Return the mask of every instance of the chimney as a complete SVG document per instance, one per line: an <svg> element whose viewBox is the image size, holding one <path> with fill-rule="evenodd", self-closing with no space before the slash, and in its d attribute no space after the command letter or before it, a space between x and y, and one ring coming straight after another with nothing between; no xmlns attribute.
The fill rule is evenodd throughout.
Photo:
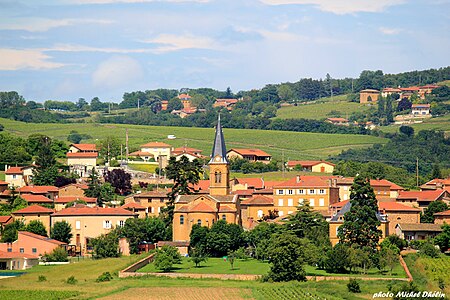
<svg viewBox="0 0 450 300"><path fill-rule="evenodd" d="M332 186L334 187L337 187L337 180L335 177L333 180L332 178L333 184Z"/></svg>
<svg viewBox="0 0 450 300"><path fill-rule="evenodd" d="M300 183L300 179L301 179L299 174L298 176L297 174L296 179L296 183Z"/></svg>

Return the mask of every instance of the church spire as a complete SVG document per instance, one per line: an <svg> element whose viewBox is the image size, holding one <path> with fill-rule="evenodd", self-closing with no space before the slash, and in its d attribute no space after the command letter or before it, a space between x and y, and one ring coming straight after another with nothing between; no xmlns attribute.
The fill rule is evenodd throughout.
<svg viewBox="0 0 450 300"><path fill-rule="evenodd" d="M228 163L227 157L226 156L227 154L225 142L221 125L220 117L220 113L219 115L215 133L214 146L213 146L211 158L210 163L218 162L223 163Z"/></svg>

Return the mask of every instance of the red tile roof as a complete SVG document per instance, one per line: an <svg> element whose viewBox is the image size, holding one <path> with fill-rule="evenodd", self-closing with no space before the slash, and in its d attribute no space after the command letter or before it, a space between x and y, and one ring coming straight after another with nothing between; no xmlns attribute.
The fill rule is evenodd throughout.
<svg viewBox="0 0 450 300"><path fill-rule="evenodd" d="M420 89L420 88L416 86L411 86L413 87L400 88L401 91L410 91L414 92L415 91L419 91Z"/></svg>
<svg viewBox="0 0 450 300"><path fill-rule="evenodd" d="M205 203L204 202L200 202L200 203L193 207L188 210L191 212L216 212L216 209L211 207Z"/></svg>
<svg viewBox="0 0 450 300"><path fill-rule="evenodd" d="M57 187L53 186L24 186L16 190L20 193L25 193L40 194L44 194L52 192L59 192L59 190Z"/></svg>
<svg viewBox="0 0 450 300"><path fill-rule="evenodd" d="M300 165L303 167L311 167L321 163L324 163L333 166L335 166L335 164L326 161L316 160L292 160L294 161L289 161L287 162L287 166L291 168L295 167L296 165Z"/></svg>
<svg viewBox="0 0 450 300"><path fill-rule="evenodd" d="M42 195L38 194L39 195L31 194L21 194L20 197L27 201L29 203L53 203L53 200L50 199Z"/></svg>
<svg viewBox="0 0 450 300"><path fill-rule="evenodd" d="M248 189L249 188L262 189L264 186L264 180L261 178L237 178L238 183L243 185L247 184Z"/></svg>
<svg viewBox="0 0 450 300"><path fill-rule="evenodd" d="M322 176L310 176L303 175L301 176L297 176L279 184L273 187L276 188L300 187L329 187L330 185L330 177Z"/></svg>
<svg viewBox="0 0 450 300"><path fill-rule="evenodd" d="M5 174L21 174L23 173L22 168L23 167L12 167L8 168L5 172Z"/></svg>
<svg viewBox="0 0 450 300"><path fill-rule="evenodd" d="M138 203L134 202L129 202L129 203L122 205L121 208L127 209L131 208L132 209L145 209L145 207L144 207Z"/></svg>
<svg viewBox="0 0 450 300"><path fill-rule="evenodd" d="M219 208L219 212L236 212L236 209L231 207L227 205L221 205Z"/></svg>
<svg viewBox="0 0 450 300"><path fill-rule="evenodd" d="M64 189L70 186L74 186L80 188L84 190L88 189L90 187L86 184L78 183L73 183L71 184L70 184L60 187L59 190Z"/></svg>
<svg viewBox="0 0 450 300"><path fill-rule="evenodd" d="M252 189L248 189L246 190L239 190L232 192L232 194L244 196L252 196L254 192L254 190Z"/></svg>
<svg viewBox="0 0 450 300"><path fill-rule="evenodd" d="M396 184L385 179L370 179L370 183L372 187L379 186L390 187L391 190L403 190L404 188Z"/></svg>
<svg viewBox="0 0 450 300"><path fill-rule="evenodd" d="M210 180L199 180L199 182L192 187L196 190L208 190L210 185Z"/></svg>
<svg viewBox="0 0 450 300"><path fill-rule="evenodd" d="M243 201L242 200L241 205L273 205L273 198L268 197L259 195Z"/></svg>
<svg viewBox="0 0 450 300"><path fill-rule="evenodd" d="M0 185L8 185L9 183L5 181L0 180Z"/></svg>
<svg viewBox="0 0 450 300"><path fill-rule="evenodd" d="M133 197L138 198L168 198L167 193L170 191L165 192L155 191L150 191L146 192L133 195Z"/></svg>
<svg viewBox="0 0 450 300"><path fill-rule="evenodd" d="M66 204L70 202L77 201L79 200L84 201L87 203L95 203L97 202L97 198L92 197L76 196L60 196L56 198L55 199L55 203L64 204Z"/></svg>
<svg viewBox="0 0 450 300"><path fill-rule="evenodd" d="M65 245L66 243L53 239L43 236L26 231L19 231L18 234L21 235L25 235L29 237L30 237L44 241L59 245Z"/></svg>
<svg viewBox="0 0 450 300"><path fill-rule="evenodd" d="M80 150L81 151L97 151L96 146L95 144L72 144L70 145Z"/></svg>
<svg viewBox="0 0 450 300"><path fill-rule="evenodd" d="M148 148L171 148L172 146L162 142L151 142L144 144L139 147Z"/></svg>
<svg viewBox="0 0 450 300"><path fill-rule="evenodd" d="M344 200L346 201L341 201L330 205L330 207L339 208L340 208L346 205L350 200Z"/></svg>
<svg viewBox="0 0 450 300"><path fill-rule="evenodd" d="M12 216L8 215L10 216L0 216L0 223L4 225L9 223L13 221L13 220Z"/></svg>
<svg viewBox="0 0 450 300"><path fill-rule="evenodd" d="M128 216L132 217L136 215L135 214L125 209L121 208L114 208L106 207L108 208L96 207L92 208L82 205L77 205L72 207L66 208L58 212L52 214L53 217L60 216L111 216L115 215L120 216Z"/></svg>
<svg viewBox="0 0 450 300"><path fill-rule="evenodd" d="M385 88L381 91L386 92L396 92L398 93L402 91L398 88Z"/></svg>
<svg viewBox="0 0 450 300"><path fill-rule="evenodd" d="M447 211L440 212L433 214L436 216L450 216L450 210L445 210Z"/></svg>
<svg viewBox="0 0 450 300"><path fill-rule="evenodd" d="M11 213L14 214L28 214L45 213L53 213L54 211L54 210L38 205L32 205L25 208L24 208Z"/></svg>
<svg viewBox="0 0 450 300"><path fill-rule="evenodd" d="M266 181L265 179L264 184L265 189L270 189L274 186L279 184L283 182L284 181Z"/></svg>
<svg viewBox="0 0 450 300"><path fill-rule="evenodd" d="M430 104L412 104L412 108L430 108Z"/></svg>
<svg viewBox="0 0 450 300"><path fill-rule="evenodd" d="M131 153L128 155L133 156L143 156L154 157L154 155L148 152L140 151L136 151Z"/></svg>
<svg viewBox="0 0 450 300"><path fill-rule="evenodd" d="M233 151L241 155L252 156L271 156L271 155L259 149L240 149L232 148L226 153Z"/></svg>
<svg viewBox="0 0 450 300"><path fill-rule="evenodd" d="M327 118L328 121L335 122L348 122L348 119L344 118Z"/></svg>
<svg viewBox="0 0 450 300"><path fill-rule="evenodd" d="M417 201L434 201L438 199L442 194L447 192L444 190L427 190L423 191L400 191L399 195L396 200L409 199L413 199Z"/></svg>
<svg viewBox="0 0 450 300"><path fill-rule="evenodd" d="M378 204L379 210L394 211L407 211L420 212L421 210L417 208L410 207L396 202L379 202Z"/></svg>
<svg viewBox="0 0 450 300"><path fill-rule="evenodd" d="M177 96L179 97L177 98L182 99L189 99L192 97L187 94L181 94Z"/></svg>
<svg viewBox="0 0 450 300"><path fill-rule="evenodd" d="M96 158L98 157L98 153L96 152L78 152L74 153L68 152L67 154L66 152L66 157L69 158Z"/></svg>
<svg viewBox="0 0 450 300"><path fill-rule="evenodd" d="M0 258L5 259L14 258L18 258L35 259L39 259L39 257L37 256L27 254L23 253L15 252L8 252L0 251Z"/></svg>

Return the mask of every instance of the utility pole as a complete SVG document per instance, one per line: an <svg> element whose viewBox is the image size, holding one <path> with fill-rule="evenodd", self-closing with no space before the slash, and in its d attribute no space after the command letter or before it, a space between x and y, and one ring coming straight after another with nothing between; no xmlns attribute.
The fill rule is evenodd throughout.
<svg viewBox="0 0 450 300"><path fill-rule="evenodd" d="M419 167L418 156L416 159L416 186L419 187Z"/></svg>
<svg viewBox="0 0 450 300"><path fill-rule="evenodd" d="M285 169L284 154L284 149L282 149L282 169L283 179L285 176Z"/></svg>
<svg viewBox="0 0 450 300"><path fill-rule="evenodd" d="M126 149L126 162L128 165L128 157L129 153L128 144L128 128L126 128L126 147L125 145Z"/></svg>
<svg viewBox="0 0 450 300"><path fill-rule="evenodd" d="M140 108L140 100L138 97L137 105L138 111Z"/></svg>

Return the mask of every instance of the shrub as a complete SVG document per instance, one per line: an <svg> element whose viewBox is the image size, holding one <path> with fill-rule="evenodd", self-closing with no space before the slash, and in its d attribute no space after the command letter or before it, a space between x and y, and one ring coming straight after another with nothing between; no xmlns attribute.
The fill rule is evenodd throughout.
<svg viewBox="0 0 450 300"><path fill-rule="evenodd" d="M42 282L47 281L47 278L43 275L39 275L38 280L38 282Z"/></svg>
<svg viewBox="0 0 450 300"><path fill-rule="evenodd" d="M441 277L439 277L438 280L438 286L443 292L446 286L444 279Z"/></svg>
<svg viewBox="0 0 450 300"><path fill-rule="evenodd" d="M440 252L433 244L429 242L426 242L422 244L419 250L421 254L432 258L436 258L439 257L440 253Z"/></svg>
<svg viewBox="0 0 450 300"><path fill-rule="evenodd" d="M348 291L354 293L361 293L361 291L359 283L356 279L350 279L348 284L347 285Z"/></svg>
<svg viewBox="0 0 450 300"><path fill-rule="evenodd" d="M97 277L96 282L102 282L111 281L113 278L111 274L109 273L111 272L105 272L98 276L98 279Z"/></svg>
<svg viewBox="0 0 450 300"><path fill-rule="evenodd" d="M63 248L61 247L57 247L59 248L55 248L50 254L44 254L43 259L46 262L67 262L68 260L68 255L67 251Z"/></svg>
<svg viewBox="0 0 450 300"><path fill-rule="evenodd" d="M66 281L67 284L71 284L73 285L77 283L78 281L73 275L69 277Z"/></svg>
<svg viewBox="0 0 450 300"><path fill-rule="evenodd" d="M409 245L412 249L419 250L424 243L426 243L426 241L420 240L411 240L410 242L409 240Z"/></svg>

